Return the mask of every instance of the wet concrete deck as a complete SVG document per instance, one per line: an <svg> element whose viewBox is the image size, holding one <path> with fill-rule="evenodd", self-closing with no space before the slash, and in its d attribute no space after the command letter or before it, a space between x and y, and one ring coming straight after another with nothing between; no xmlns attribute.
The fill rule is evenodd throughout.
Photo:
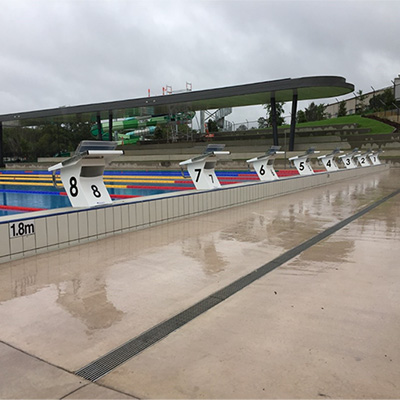
<svg viewBox="0 0 400 400"><path fill-rule="evenodd" d="M400 328L400 194L394 197L240 291L93 383L74 375L75 371L157 324L171 317L228 284L395 190L400 189L400 169L394 169L375 175L196 217L0 265L0 398L7 398L312 398L400 398L400 347L398 343Z"/></svg>

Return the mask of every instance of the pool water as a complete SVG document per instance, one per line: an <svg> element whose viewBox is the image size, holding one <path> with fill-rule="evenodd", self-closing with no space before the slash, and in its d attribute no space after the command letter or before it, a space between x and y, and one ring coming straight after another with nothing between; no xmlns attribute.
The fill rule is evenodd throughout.
<svg viewBox="0 0 400 400"><path fill-rule="evenodd" d="M61 190L53 186L51 173L47 171L31 171L1 170L0 175L0 217L3 216L44 209L56 209L70 206L70 202L60 182ZM104 181L110 195L113 200L124 198L140 197L182 190L194 189L194 186L186 171L185 176L182 176L181 171L105 171L104 176ZM257 179L255 173L247 171L219 171L217 175L222 185Z"/></svg>

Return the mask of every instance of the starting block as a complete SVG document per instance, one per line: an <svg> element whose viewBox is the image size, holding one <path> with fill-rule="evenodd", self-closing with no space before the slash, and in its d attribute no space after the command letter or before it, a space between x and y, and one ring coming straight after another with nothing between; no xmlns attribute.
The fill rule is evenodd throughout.
<svg viewBox="0 0 400 400"><path fill-rule="evenodd" d="M274 164L276 154L283 154L286 152L280 151L279 152L280 146L271 146L271 148L263 155L247 160L247 163L251 164L256 172L260 180L265 181L269 181L279 179L274 169Z"/></svg>
<svg viewBox="0 0 400 400"><path fill-rule="evenodd" d="M366 167L371 165L371 164L368 158L370 152L368 150L367 152L360 154L355 155L355 158L358 162L361 167Z"/></svg>
<svg viewBox="0 0 400 400"><path fill-rule="evenodd" d="M380 165L381 163L380 159L379 158L379 154L384 151L382 150L379 150L375 151L371 151L368 155L369 158L373 166L374 165Z"/></svg>
<svg viewBox="0 0 400 400"><path fill-rule="evenodd" d="M339 157L347 169L350 169L358 167L355 161L354 158L359 152L358 148L355 148L353 151L347 154L339 156Z"/></svg>
<svg viewBox="0 0 400 400"><path fill-rule="evenodd" d="M289 161L292 161L298 171L300 175L309 175L314 174L314 171L311 166L309 156L312 154L316 154L320 152L315 150L314 148L310 148L304 155L297 156L289 158Z"/></svg>
<svg viewBox="0 0 400 400"><path fill-rule="evenodd" d="M337 148L331 153L323 156L319 156L318 159L323 164L325 168L328 172L340 170L334 158L338 154L343 152L341 150Z"/></svg>
<svg viewBox="0 0 400 400"><path fill-rule="evenodd" d="M213 189L221 187L221 185L215 173L215 167L218 157L216 156L225 155L229 155L230 151L224 151L225 144L209 144L206 148L203 154L194 158L183 161L178 164L182 167L185 165L196 188L197 189Z"/></svg>
<svg viewBox="0 0 400 400"><path fill-rule="evenodd" d="M118 142L84 140L79 144L73 156L66 160L47 169L53 173L53 184L58 188L56 181L56 171L60 170L60 177L69 199L73 207L89 207L113 202L112 201L103 181L103 175L105 167L115 158L123 154L123 150L115 150Z"/></svg>

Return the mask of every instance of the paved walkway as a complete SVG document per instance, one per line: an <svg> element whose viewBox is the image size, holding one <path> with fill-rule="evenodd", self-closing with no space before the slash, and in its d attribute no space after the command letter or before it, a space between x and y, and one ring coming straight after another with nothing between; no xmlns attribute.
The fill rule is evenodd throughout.
<svg viewBox="0 0 400 400"><path fill-rule="evenodd" d="M400 398L400 349L398 342L400 327L400 245L400 195L395 196L322 241L314 245L175 331L93 383L76 376L75 371L158 324L168 319L271 260L400 188L400 169L394 169L372 176L184 220L71 248L0 265L0 398L99 398Z"/></svg>

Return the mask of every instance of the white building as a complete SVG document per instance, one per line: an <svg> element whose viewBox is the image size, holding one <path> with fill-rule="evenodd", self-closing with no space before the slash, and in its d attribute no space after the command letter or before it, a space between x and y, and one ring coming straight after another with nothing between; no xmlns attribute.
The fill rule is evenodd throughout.
<svg viewBox="0 0 400 400"><path fill-rule="evenodd" d="M346 104L347 115L355 114L357 110L361 107L368 106L370 101L374 96L382 94L385 90L389 89L394 90L395 97L396 101L400 101L400 75L394 79L394 85L390 86L377 90L373 90L367 93L363 93L361 97L354 93L353 97L345 100L337 101L334 103L328 104L325 111L328 115L328 118L332 118L337 117L339 110L339 106L342 101L344 101Z"/></svg>

